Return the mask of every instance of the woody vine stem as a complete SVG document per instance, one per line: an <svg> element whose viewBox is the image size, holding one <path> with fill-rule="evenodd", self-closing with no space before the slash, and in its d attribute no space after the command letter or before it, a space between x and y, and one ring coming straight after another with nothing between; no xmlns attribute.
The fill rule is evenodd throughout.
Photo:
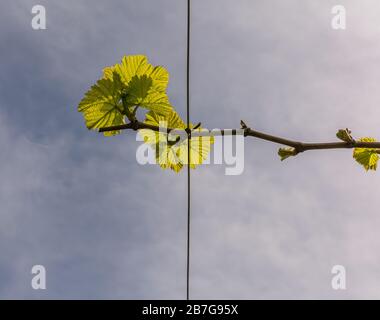
<svg viewBox="0 0 380 320"><path fill-rule="evenodd" d="M346 138L342 137L340 139L344 141L333 142L311 143L302 142L272 135L249 128L244 121L241 121L241 129L224 130L226 129L209 131L193 132L189 133L189 138L197 136L197 137L204 136L217 136L242 134L246 137L253 137L264 140L284 145L293 148L293 155L306 151L311 150L340 149L364 148L379 149L375 151L380 155L380 142L375 142L357 141L350 136L350 131L347 129L338 131L337 135L339 138L339 133L346 133ZM107 127L99 129L99 132L104 132L129 129L133 130L148 129L155 131L164 130L158 126L147 124L136 120L129 123L120 125ZM175 128L167 128L167 133L179 134L185 130L179 130Z"/></svg>

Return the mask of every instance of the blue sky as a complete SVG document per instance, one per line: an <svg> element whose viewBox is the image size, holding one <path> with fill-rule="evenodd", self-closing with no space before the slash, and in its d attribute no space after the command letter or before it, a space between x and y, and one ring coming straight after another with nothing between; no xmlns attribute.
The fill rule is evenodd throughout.
<svg viewBox="0 0 380 320"><path fill-rule="evenodd" d="M156 166L137 165L135 154L138 145L132 132L108 139L86 129L81 115L76 110L77 104L91 85L99 78L103 67L118 62L124 54L146 54L153 65L164 65L170 73L169 96L179 113L185 117L186 1L162 0L119 1L77 0L58 1L4 0L0 3L1 66L0 72L0 298L81 298L180 299L185 297L186 273L186 175L165 171ZM278 146L254 139L245 139L245 172L239 176L225 176L222 165L208 165L193 170L191 297L195 299L316 298L378 298L380 294L379 180L378 173L367 173L354 162L349 150L305 153L281 163L276 154ZM380 72L380 31L378 23L380 4L374 0L353 1L269 0L261 1L193 0L191 87L191 118L209 128L235 128L243 118L251 127L274 134L307 141L334 141L336 129L349 127L357 137L371 135L379 138ZM37 32L31 28L31 7L36 4L47 6L47 30ZM331 267L337 264L345 265L347 272L347 291L334 291L331 287ZM347 30L337 31L331 29L331 7L341 3L347 8ZM40 263L47 268L47 290L39 291L31 289L31 267Z"/></svg>

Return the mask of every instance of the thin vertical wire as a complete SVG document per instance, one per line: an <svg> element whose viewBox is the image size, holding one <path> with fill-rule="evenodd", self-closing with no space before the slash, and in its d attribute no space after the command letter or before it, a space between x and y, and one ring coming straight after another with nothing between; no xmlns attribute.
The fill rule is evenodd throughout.
<svg viewBox="0 0 380 320"><path fill-rule="evenodd" d="M189 301L190 269L190 212L191 214L190 208L190 204L191 196L190 192L191 190L190 161L190 137L191 133L187 133L189 134L188 140L187 159L188 157L187 174L187 210L188 208L187 215L187 286L186 297ZM190 124L190 25L191 13L190 0L187 0L187 56L186 87L187 91L186 92L186 96L187 104L186 102L187 110L187 127L189 130Z"/></svg>

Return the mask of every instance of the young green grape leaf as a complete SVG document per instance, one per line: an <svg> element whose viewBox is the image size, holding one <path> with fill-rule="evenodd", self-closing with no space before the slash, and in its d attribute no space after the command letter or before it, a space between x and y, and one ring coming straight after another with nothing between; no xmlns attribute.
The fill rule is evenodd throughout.
<svg viewBox="0 0 380 320"><path fill-rule="evenodd" d="M153 67L148 61L147 57L142 55L136 55L132 56L124 56L121 63L110 67L103 68L103 78L110 78L114 72L118 73L122 82L125 86L124 93L126 98L125 101L127 104L126 108L137 106L142 107L163 115L168 114L172 108L167 97L166 90L169 79L169 75L166 69L160 66Z"/></svg>
<svg viewBox="0 0 380 320"><path fill-rule="evenodd" d="M336 134L337 138L345 142L353 142L354 140L352 136L351 135L351 131L347 128L345 129L340 129Z"/></svg>
<svg viewBox="0 0 380 320"><path fill-rule="evenodd" d="M287 148L281 148L278 150L278 154L280 157L281 161L283 161L289 157L297 155L297 152L295 148L289 147L285 147Z"/></svg>
<svg viewBox="0 0 380 320"><path fill-rule="evenodd" d="M128 86L133 77L138 76L142 76L144 75L152 79L152 85L156 91L165 91L167 87L169 79L169 74L165 68L161 66L157 66L153 67L148 61L147 57L143 55L132 55L130 56L123 56L121 63L104 69L104 76L107 77L111 71L115 70L120 76L123 83Z"/></svg>
<svg viewBox="0 0 380 320"><path fill-rule="evenodd" d="M178 130L183 129L183 135L181 136L164 132L161 132L145 129L138 130L142 136L145 143L149 144L156 152L156 161L164 170L169 168L178 173L188 162L188 146L189 140L185 131L186 125L175 111L173 109L167 118L156 113L152 112L147 113L145 123L156 126L160 126L163 128L177 129ZM190 140L190 167L194 169L204 161L208 157L213 141L213 137L202 136L204 137L192 137ZM199 131L203 129L198 128L193 131ZM193 127L192 123L189 127Z"/></svg>
<svg viewBox="0 0 380 320"><path fill-rule="evenodd" d="M366 148L355 148L353 152L353 155L354 159L366 169L366 171L371 170L376 170L377 168L377 163L379 159L378 149ZM366 137L364 138L359 139L359 141L364 142L376 142L375 138Z"/></svg>
<svg viewBox="0 0 380 320"><path fill-rule="evenodd" d="M145 75L140 76L134 76L131 80L128 85L125 89L125 99L126 107L132 107L136 106L145 108L156 113L165 115L169 113L172 109L172 107L165 92L156 90L153 85L153 79Z"/></svg>
<svg viewBox="0 0 380 320"><path fill-rule="evenodd" d="M165 90L168 84L169 76L165 68L160 66L154 67L150 64L145 56L139 55L134 56L124 56L121 63L110 67L106 67L103 71L103 78L98 81L85 95L78 107L78 111L83 113L85 119L86 125L89 129L96 129L125 123L125 115L130 121L135 120L134 112L136 107L142 107L159 114L166 115L170 113L172 109ZM118 134L121 131L113 131L103 133L107 136Z"/></svg>
<svg viewBox="0 0 380 320"><path fill-rule="evenodd" d="M111 77L98 80L85 95L79 104L78 111L83 113L85 119L86 125L88 129L96 129L109 126L119 125L124 123L123 106L121 103L121 94L123 87L119 75L114 73ZM120 131L112 131L106 132L103 135L110 136L120 133Z"/></svg>

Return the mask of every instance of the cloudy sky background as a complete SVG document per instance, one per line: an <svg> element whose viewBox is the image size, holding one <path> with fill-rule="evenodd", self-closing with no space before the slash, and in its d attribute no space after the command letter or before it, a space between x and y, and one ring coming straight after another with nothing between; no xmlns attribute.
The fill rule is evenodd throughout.
<svg viewBox="0 0 380 320"><path fill-rule="evenodd" d="M0 298L76 298L183 299L186 292L186 173L177 175L154 166L139 166L134 158L137 144L133 132L108 139L87 130L76 106L89 87L100 75L103 67L117 62L125 54L146 54L154 65L164 65L170 73L169 96L181 115L185 116L186 1L172 0L72 0L62 1L2 0L0 4L0 282ZM367 173L353 161L349 150L307 152L285 162L279 162L276 145L249 138L245 142L245 170L241 176L225 176L223 165L207 165L192 171L192 222L191 299L318 298L380 298L380 222L379 173ZM191 118L210 128L235 128L243 118L252 128L287 137L308 141L332 141L338 128L349 127L357 137L371 135L379 138L380 72L380 3L375 0L352 1L272 0L193 0L191 87ZM347 8L347 31L334 31L331 27L331 7L341 3ZM48 30L36 31L31 28L31 7L36 4L46 5ZM31 267L40 263L47 268L47 291L36 291L31 288ZM345 265L347 272L347 291L334 291L331 287L331 267L337 264Z"/></svg>

